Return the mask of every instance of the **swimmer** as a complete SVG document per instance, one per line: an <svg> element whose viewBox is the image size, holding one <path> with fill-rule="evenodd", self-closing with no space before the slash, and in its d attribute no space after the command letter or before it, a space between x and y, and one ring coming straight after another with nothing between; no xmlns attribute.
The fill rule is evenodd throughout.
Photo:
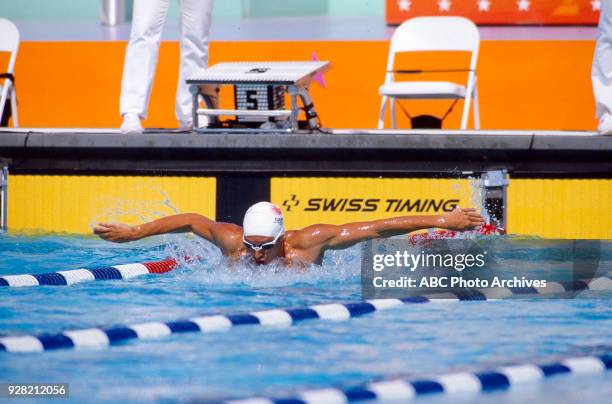
<svg viewBox="0 0 612 404"><path fill-rule="evenodd" d="M154 235L182 232L192 232L217 246L225 257L235 260L249 254L258 265L267 264L277 259L283 260L285 265L296 266L312 263L321 265L325 251L346 249L362 241L378 238L385 238L424 229L435 228L458 231L470 230L484 224L483 217L472 208L465 209L457 208L448 214L432 215L406 216L362 222L355 222L342 225L318 224L312 225L299 230L285 231L282 212L279 207L268 202L259 202L250 207L245 214L242 227L228 223L216 222L202 215L190 213L173 215L137 226L118 224L98 223L93 232L105 240L116 242L127 242L137 240Z"/></svg>

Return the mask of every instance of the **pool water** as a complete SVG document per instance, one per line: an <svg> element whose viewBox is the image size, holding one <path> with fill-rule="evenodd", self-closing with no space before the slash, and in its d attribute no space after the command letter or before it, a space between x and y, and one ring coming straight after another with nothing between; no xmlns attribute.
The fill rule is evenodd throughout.
<svg viewBox="0 0 612 404"><path fill-rule="evenodd" d="M408 305L342 322L306 321L287 328L237 327L222 333L186 333L150 341L134 340L104 349L48 351L30 354L0 353L0 382L68 382L73 402L189 402L253 396L284 396L304 389L348 386L375 379L495 367L499 365L578 355L612 347L612 291L585 291L576 299L538 299L460 302L456 303ZM73 329L184 319L193 316L360 300L360 246L327 254L324 265L301 273L273 266L256 268L245 263L229 268L214 247L189 235L160 236L128 244L114 244L90 237L62 236L23 236L0 234L0 275L38 273L160 260L170 257L200 257L198 263L185 263L173 272L124 280L99 281L59 287L0 288L0 335L55 333ZM563 376L523 389L477 396L481 402L607 402L612 393L612 377L609 373L596 376ZM537 253L530 252L530 263L509 256L507 265L536 267L545 260L554 260L556 246L550 245ZM423 403L472 402L475 396L430 397L418 400ZM604 269L612 262L612 243L606 243L601 258Z"/></svg>

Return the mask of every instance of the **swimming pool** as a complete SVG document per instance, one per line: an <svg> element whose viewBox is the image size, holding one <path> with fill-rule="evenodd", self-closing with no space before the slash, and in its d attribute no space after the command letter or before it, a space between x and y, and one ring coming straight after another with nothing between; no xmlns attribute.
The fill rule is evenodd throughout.
<svg viewBox="0 0 612 404"><path fill-rule="evenodd" d="M609 350L612 345L611 291L584 291L580 299L472 301L449 304L406 305L341 322L307 321L288 328L236 327L224 333L185 333L154 340L132 340L105 349L61 350L27 354L0 353L0 382L68 382L73 402L140 402L190 402L254 396L286 396L300 390L359 384L372 379L444 373L453 370L475 370L510 363L526 362ZM170 321L208 314L219 314L360 300L360 246L327 255L324 265L303 273L241 265L228 269L214 248L190 236L175 235L158 237L129 244L112 244L91 238L64 236L19 236L0 234L0 274L37 273L159 260L169 257L202 257L202 264L188 264L164 274L63 286L0 289L0 335L59 333L66 330L158 321ZM563 376L522 389L477 396L482 402L542 402L579 401L606 402L612 392L612 377L609 372L594 376ZM536 254L531 250L528 267L556 257L554 244ZM607 271L612 260L612 247L606 242L601 267ZM420 402L457 402L457 397L430 396ZM518 258L508 265L525 265ZM473 402L473 395L458 398Z"/></svg>

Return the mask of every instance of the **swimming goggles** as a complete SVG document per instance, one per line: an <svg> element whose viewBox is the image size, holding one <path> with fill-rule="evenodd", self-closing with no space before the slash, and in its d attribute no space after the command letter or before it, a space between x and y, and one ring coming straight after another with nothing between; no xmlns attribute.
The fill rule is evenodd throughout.
<svg viewBox="0 0 612 404"><path fill-rule="evenodd" d="M274 247L278 241L278 239L285 233L281 230L272 241L260 244L254 244L250 242L243 236L243 244L248 248L254 251L267 250L268 250Z"/></svg>

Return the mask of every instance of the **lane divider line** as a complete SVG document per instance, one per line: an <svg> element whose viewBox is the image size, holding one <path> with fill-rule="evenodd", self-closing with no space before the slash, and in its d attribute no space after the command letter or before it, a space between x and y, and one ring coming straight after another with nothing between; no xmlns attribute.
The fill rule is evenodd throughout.
<svg viewBox="0 0 612 404"><path fill-rule="evenodd" d="M98 280L121 279L128 279L143 275L152 273L159 274L171 271L178 266L178 262L172 259L153 262L126 264L92 269L80 269L40 274L6 275L0 277L0 286L11 287L44 286L61 286L70 285L83 282Z"/></svg>
<svg viewBox="0 0 612 404"><path fill-rule="evenodd" d="M538 382L551 377L563 374L598 374L612 369L612 353L606 353L602 355L577 357L541 364L522 364L510 366L506 366L475 372L459 372L445 373L437 376L421 378L417 377L403 378L365 383L349 388L328 388L302 391L291 397L256 397L244 399L237 399L222 401L227 404L344 404L359 401L374 400L400 402L405 402L425 395L440 394L480 393L501 390L505 390L528 383Z"/></svg>
<svg viewBox="0 0 612 404"><path fill-rule="evenodd" d="M151 322L105 328L92 328L80 330L71 330L56 334L50 334L0 337L0 351L15 352L41 352L45 350L100 347L105 347L134 339L159 339L174 334L193 332L209 333L228 330L236 326L253 325L275 328L286 327L299 322L314 319L333 321L341 321L408 304L416 304L437 301L432 299L433 295L395 299L374 299L356 302L323 304L287 309L271 309L241 313L201 316L167 322ZM612 290L612 281L607 277L607 283L600 278L595 278L588 282L582 282L579 286L575 283L565 285L565 292L575 292L572 288L578 286L581 290L593 288L601 291L601 285L609 285ZM454 298L450 303L462 301L489 300L485 294L477 290L467 290L453 294ZM509 289L507 293L511 295L526 295L525 291L513 291ZM531 293L538 294L538 290L534 289Z"/></svg>

